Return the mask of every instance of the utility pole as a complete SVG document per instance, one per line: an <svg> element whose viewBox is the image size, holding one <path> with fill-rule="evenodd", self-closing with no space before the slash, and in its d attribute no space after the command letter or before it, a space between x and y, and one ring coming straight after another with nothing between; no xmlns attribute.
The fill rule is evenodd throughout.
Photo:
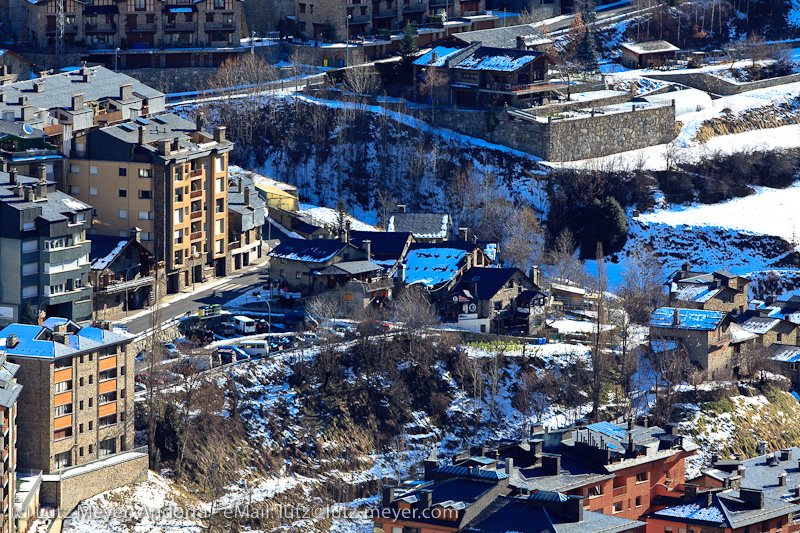
<svg viewBox="0 0 800 533"><path fill-rule="evenodd" d="M56 18L57 30L55 47L56 49L56 71L61 67L61 57L63 53L64 45L65 22L64 5L65 0L56 0L56 11L57 9Z"/></svg>

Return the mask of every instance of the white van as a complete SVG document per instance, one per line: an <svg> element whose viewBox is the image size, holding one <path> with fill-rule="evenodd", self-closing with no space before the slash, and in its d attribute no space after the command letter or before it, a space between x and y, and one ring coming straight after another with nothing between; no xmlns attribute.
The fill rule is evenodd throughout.
<svg viewBox="0 0 800 533"><path fill-rule="evenodd" d="M268 342L264 341L248 341L240 344L238 347L252 358L260 357L264 357L268 355L269 351L269 346Z"/></svg>
<svg viewBox="0 0 800 533"><path fill-rule="evenodd" d="M255 320L245 316L235 316L233 319L234 327L236 332L244 335L256 333L256 324Z"/></svg>

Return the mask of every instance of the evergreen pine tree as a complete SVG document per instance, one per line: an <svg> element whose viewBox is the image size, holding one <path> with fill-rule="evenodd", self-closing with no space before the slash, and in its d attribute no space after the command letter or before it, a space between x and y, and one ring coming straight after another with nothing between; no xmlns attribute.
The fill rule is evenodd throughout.
<svg viewBox="0 0 800 533"><path fill-rule="evenodd" d="M419 50L417 34L417 26L408 21L404 28L402 37L399 44L399 48L398 52L404 63L408 63L411 59Z"/></svg>
<svg viewBox="0 0 800 533"><path fill-rule="evenodd" d="M595 71L599 70L598 55L594 33L591 28L587 28L578 44L576 52L576 59L577 61L585 71Z"/></svg>
<svg viewBox="0 0 800 533"><path fill-rule="evenodd" d="M337 211L337 235L344 231L347 219L348 219L348 207L344 199L345 198L340 197L337 203L336 209Z"/></svg>

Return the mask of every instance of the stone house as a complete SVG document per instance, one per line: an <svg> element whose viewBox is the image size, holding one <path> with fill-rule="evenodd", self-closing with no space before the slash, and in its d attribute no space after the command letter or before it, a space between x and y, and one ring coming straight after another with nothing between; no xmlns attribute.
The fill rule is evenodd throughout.
<svg viewBox="0 0 800 533"><path fill-rule="evenodd" d="M394 282L392 278L384 273L383 267L369 260L369 253L363 260L343 261L331 265L315 274L321 278L318 287L329 292L334 295L342 309L363 309L372 304L382 304L386 299L391 299Z"/></svg>
<svg viewBox="0 0 800 533"><path fill-rule="evenodd" d="M748 287L750 280L745 277L735 275L725 270L719 270L709 273L692 271L689 264L684 264L681 269L671 274L666 282L669 292L669 305L676 307L711 310L737 314L743 313L747 309L748 303Z"/></svg>
<svg viewBox="0 0 800 533"><path fill-rule="evenodd" d="M308 240L288 238L283 240L267 254L270 258L269 275L271 279L277 279L282 286L307 295L327 289L328 278L323 278L318 275L327 268L337 263L363 259L367 256L361 250L350 244L343 238L338 240L328 239L318 239Z"/></svg>
<svg viewBox="0 0 800 533"><path fill-rule="evenodd" d="M0 85L4 85L5 83L9 83L31 79L34 66L33 62L15 52L10 50L0 49Z"/></svg>
<svg viewBox="0 0 800 533"><path fill-rule="evenodd" d="M349 231L349 243L363 251L375 263L382 266L387 275L393 276L406 256L414 240L413 235L409 232Z"/></svg>
<svg viewBox="0 0 800 533"><path fill-rule="evenodd" d="M17 446L18 434L17 427L18 399L21 393L22 386L17 382L16 374L19 369L18 365L7 362L7 356L0 345L0 414L2 414L2 446L4 451L0 467L0 473L5 481L0 488L0 520L4 525L4 531L15 533L19 531L24 533L27 520L23 520L23 530L16 527L18 517L29 511L36 511L38 506L33 504L33 509L20 504L28 499L21 489L17 501L18 483L22 487L25 483L24 478L32 478L41 482L41 471L19 471L17 467ZM29 487L27 492L38 491L38 487Z"/></svg>
<svg viewBox="0 0 800 533"><path fill-rule="evenodd" d="M440 304L440 310L445 320L455 321L460 328L486 333L505 334L513 333L528 335L542 325L541 321L536 325L536 318L543 318L540 312L545 307L543 298L536 298L535 293L541 295L538 288L523 272L516 268L473 267L464 273L460 281L450 292L450 298L443 299Z"/></svg>
<svg viewBox="0 0 800 533"><path fill-rule="evenodd" d="M686 355L687 359L701 368L714 380L717 376L729 376L733 371L732 357L734 353L734 345L741 340L730 315L719 311L702 310L666 307L657 308L651 315L648 324L651 349L657 353L673 350L678 350ZM752 338L752 333L745 337Z"/></svg>
<svg viewBox="0 0 800 533"><path fill-rule="evenodd" d="M492 107L505 105L523 108L550 102L562 85L549 82L549 66L563 64L561 61L543 52L520 49L495 48L484 46L479 41L465 47L439 46L424 54L413 62L414 70L415 95L419 101L430 102L445 106L455 105L474 108ZM424 84L425 80L435 79L439 74L442 78L441 82Z"/></svg>
<svg viewBox="0 0 800 533"><path fill-rule="evenodd" d="M563 283L551 283L549 289L549 303L554 307L560 308L565 311L580 311L592 307L592 302L588 297L586 289L576 286Z"/></svg>
<svg viewBox="0 0 800 533"><path fill-rule="evenodd" d="M93 306L95 316L104 319L114 317L133 309L142 309L150 303L156 285L157 275L154 255L139 240L139 228L133 227L129 238L122 239L118 237L99 235L88 235L91 245L90 262L91 260L90 281L94 291Z"/></svg>
<svg viewBox="0 0 800 533"><path fill-rule="evenodd" d="M741 325L746 330L758 335L758 343L766 347L776 344L795 346L798 342L798 325L787 320L775 317L769 317L751 316L742 322Z"/></svg>
<svg viewBox="0 0 800 533"><path fill-rule="evenodd" d="M477 244L464 241L449 241L440 244L430 243L415 243L411 244L405 259L398 269L398 278L401 283L410 284L419 284L425 287L433 301L437 302L442 299L446 299L449 293L458 282L466 271L475 266L480 267L487 266L491 263L482 248Z"/></svg>
<svg viewBox="0 0 800 533"><path fill-rule="evenodd" d="M406 212L406 205L397 205L397 211L388 215L387 232L407 232L413 235L415 242L422 243L442 243L451 239L453 235L453 221L449 214L443 213L416 213Z"/></svg>
<svg viewBox="0 0 800 533"><path fill-rule="evenodd" d="M675 59L675 53L680 50L678 47L664 40L651 40L647 41L640 41L628 42L620 44L621 50L621 62L624 67L632 69L650 68L665 65L667 61Z"/></svg>
<svg viewBox="0 0 800 533"><path fill-rule="evenodd" d="M554 42L532 24L522 24L511 26L505 26L480 30L455 33L437 44L447 46L451 44L458 46L466 46L478 42L487 47L524 50L545 52L546 47Z"/></svg>

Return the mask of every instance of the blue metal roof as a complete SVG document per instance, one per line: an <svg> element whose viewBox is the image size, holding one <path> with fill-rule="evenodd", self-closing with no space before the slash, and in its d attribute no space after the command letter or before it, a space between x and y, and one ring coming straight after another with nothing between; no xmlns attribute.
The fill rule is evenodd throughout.
<svg viewBox="0 0 800 533"><path fill-rule="evenodd" d="M557 492L551 491L539 491L530 495L530 499L538 501L561 502L566 502L568 498L566 495Z"/></svg>
<svg viewBox="0 0 800 533"><path fill-rule="evenodd" d="M508 474L502 472L479 469L471 469L466 467L451 465L445 465L437 468L437 472L463 476L477 477L492 480L498 480L507 478Z"/></svg>
<svg viewBox="0 0 800 533"><path fill-rule="evenodd" d="M0 331L0 342L6 346L5 351L10 356L17 356L43 358L57 358L77 354L106 345L117 344L129 340L129 338L116 332L93 327L87 327L81 328L67 319L53 317L46 320L42 325L10 324ZM66 323L70 323L75 327L70 329L75 334L70 334L66 339L66 343L56 342L45 332L53 329L56 324ZM12 348L7 347L7 337L12 334L17 336L18 344Z"/></svg>
<svg viewBox="0 0 800 533"><path fill-rule="evenodd" d="M648 326L655 327L690 330L701 330L710 331L715 329L722 321L725 317L726 313L717 311L690 309L685 309L666 307L662 307L657 309L651 314Z"/></svg>
<svg viewBox="0 0 800 533"><path fill-rule="evenodd" d="M473 461L482 464L490 464L494 462L494 460L484 456L473 456L468 460Z"/></svg>
<svg viewBox="0 0 800 533"><path fill-rule="evenodd" d="M598 422L587 426L587 429L606 435L613 438L620 439L624 438L626 434L626 430L608 422Z"/></svg>

